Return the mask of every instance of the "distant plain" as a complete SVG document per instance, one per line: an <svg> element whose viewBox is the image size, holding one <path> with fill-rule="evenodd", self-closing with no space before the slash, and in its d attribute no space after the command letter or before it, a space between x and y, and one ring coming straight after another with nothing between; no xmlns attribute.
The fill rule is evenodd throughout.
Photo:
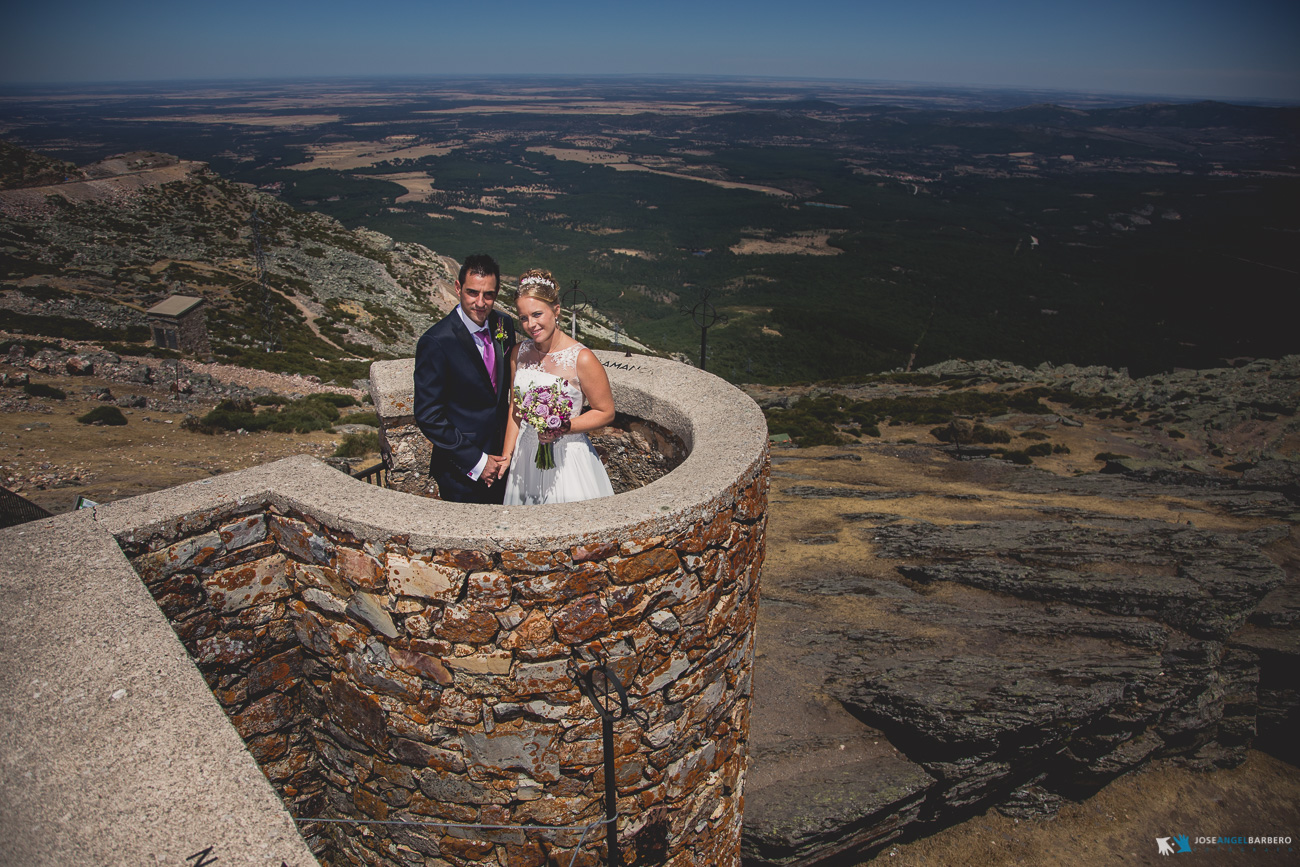
<svg viewBox="0 0 1300 867"><path fill-rule="evenodd" d="M1158 104L1091 94L884 87L844 81L529 78L327 81L9 90L0 95L0 138L81 164L119 152L149 149L207 162L224 176L266 189L297 208L316 210L459 259L480 249L496 255L509 275L537 265L552 269L567 289L576 283L597 315L650 345L698 360L700 332L689 312L705 299L721 317L708 332L708 368L732 381L776 383L843 378L957 357L1129 367L1134 374L1296 352L1300 341L1281 312L1294 304L1300 234L1300 109L1206 103Z"/></svg>

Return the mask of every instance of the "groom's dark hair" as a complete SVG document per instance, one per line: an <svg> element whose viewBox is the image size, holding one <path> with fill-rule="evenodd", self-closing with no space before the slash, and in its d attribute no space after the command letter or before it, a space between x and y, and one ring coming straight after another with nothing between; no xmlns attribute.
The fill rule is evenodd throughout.
<svg viewBox="0 0 1300 867"><path fill-rule="evenodd" d="M498 264L490 255L478 253L470 255L466 258L459 271L457 282L463 286L467 276L471 274L478 276L486 276L495 278L496 285L499 290L500 283L500 269Z"/></svg>

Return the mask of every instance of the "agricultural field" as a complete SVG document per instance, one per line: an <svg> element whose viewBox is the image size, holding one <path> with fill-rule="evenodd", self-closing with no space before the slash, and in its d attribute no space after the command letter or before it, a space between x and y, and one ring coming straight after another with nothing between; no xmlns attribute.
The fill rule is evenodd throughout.
<svg viewBox="0 0 1300 867"><path fill-rule="evenodd" d="M720 316L707 335L707 368L735 382L779 383L849 378L957 358L1000 358L1019 363L1104 364L1142 374L1178 367L1213 367L1233 358L1296 353L1300 343L1281 310L1292 303L1299 271L1300 109L1215 104L1151 105L1066 94L881 89L826 81L484 80L208 87L177 92L140 90L77 100L50 91L0 99L0 129L6 140L76 164L144 147L207 163L222 176L259 188L294 208L321 213L457 259L477 250L493 253L510 275L541 265L584 294L594 315L644 343L699 361L700 332L689 312L705 299Z"/></svg>

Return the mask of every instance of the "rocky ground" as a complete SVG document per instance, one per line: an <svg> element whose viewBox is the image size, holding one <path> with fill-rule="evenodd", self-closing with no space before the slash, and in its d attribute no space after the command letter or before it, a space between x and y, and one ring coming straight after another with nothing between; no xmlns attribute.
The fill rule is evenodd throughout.
<svg viewBox="0 0 1300 867"><path fill-rule="evenodd" d="M452 263L419 244L401 243L369 229L348 230L324 214L299 212L271 196L225 180L200 164L157 153L129 153L87 166L52 184L0 190L0 271L10 278L0 289L0 310L77 319L108 328L144 324L142 311L171 294L199 295L208 302L208 323L215 341L226 348L255 345L263 325L262 292L248 292L258 279L254 245L263 253L267 284L286 302L280 309L280 339L292 341L295 324L331 327L335 342L341 338L388 353L410 353L419 335L454 304ZM27 151L29 162L42 159Z"/></svg>
<svg viewBox="0 0 1300 867"><path fill-rule="evenodd" d="M1162 384L1101 370L1027 371L993 363L955 367L925 389L890 381L858 386L857 399L933 391L1015 389L1038 385L1116 397L1117 407L1090 413L1053 403L1054 413L976 419L1017 435L1039 432L1066 449L1021 466L936 441L929 425L882 425L883 436L844 446L774 450L767 561L764 569L746 803L747 864L1143 863L1156 860L1156 836L1300 835L1300 779L1295 772L1300 556L1296 360L1243 369L1172 374ZM200 415L224 397L270 389L288 395L337 386L239 369L194 368L104 356L71 347L32 357L9 355L0 365L0 473L8 486L56 513L70 508L77 495L113 500L298 453L326 456L341 438L338 434L199 434L179 429L186 413ZM82 426L75 417L109 401L129 413L125 427ZM1294 863L1294 851L1241 851L1243 863ZM62 401L25 394L23 379L64 389ZM656 437L652 430L635 430L609 441L611 451ZM793 400L805 391L765 389L760 401ZM1222 853L1200 848L1199 863L1222 863Z"/></svg>
<svg viewBox="0 0 1300 867"><path fill-rule="evenodd" d="M187 416L201 417L223 399L273 393L290 397L326 390L362 398L363 389L323 385L317 380L220 365L183 364L178 374L175 362L123 357L88 347L68 344L66 349L47 349L29 356L16 350L0 359L0 484L56 514L72 509L79 495L98 502L107 502L302 453L324 459L331 455L342 440L342 433L322 432L299 434L226 432L208 435L185 430L181 424ZM124 426L85 425L75 419L104 404L120 407L128 423ZM30 395L23 387L29 383L57 388L66 395L63 399ZM352 460L348 465L359 468L378 462L378 454Z"/></svg>
<svg viewBox="0 0 1300 867"><path fill-rule="evenodd" d="M1300 788L1293 765L1300 651L1300 534L1295 409L1299 402L1293 361L1174 376L1162 387L1109 372L1068 372L1070 389L1105 387L1121 405L1101 413L1070 411L975 420L1010 431L1038 431L1070 449L1023 466L935 442L928 425L884 427L884 442L774 451L767 562L764 570L752 723L753 759L746 795L746 864L851 864L875 858L893 863L1104 863L1154 860L1156 835L1291 835L1300 830ZM1068 377L1009 377L1010 365L962 366L960 388L991 389L1057 384ZM1293 863L1293 848L1250 853L1254 863ZM860 387L871 396L897 396L911 386L881 383ZM1230 772L1235 796L1214 795ZM1187 428L1178 438L1146 422Z"/></svg>

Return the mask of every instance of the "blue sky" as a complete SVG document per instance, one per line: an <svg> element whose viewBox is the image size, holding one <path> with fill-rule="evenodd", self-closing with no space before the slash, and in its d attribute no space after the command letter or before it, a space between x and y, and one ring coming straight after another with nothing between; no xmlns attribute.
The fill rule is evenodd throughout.
<svg viewBox="0 0 1300 867"><path fill-rule="evenodd" d="M524 0L375 0L368 2L329 0L225 0L219 3L147 0L40 0L6 10L0 30L0 84L377 75L654 73L827 78L1027 87L1093 92L1300 102L1300 3L1268 0L1072 0L939 0L832 2L825 0L694 0L531 2Z"/></svg>

